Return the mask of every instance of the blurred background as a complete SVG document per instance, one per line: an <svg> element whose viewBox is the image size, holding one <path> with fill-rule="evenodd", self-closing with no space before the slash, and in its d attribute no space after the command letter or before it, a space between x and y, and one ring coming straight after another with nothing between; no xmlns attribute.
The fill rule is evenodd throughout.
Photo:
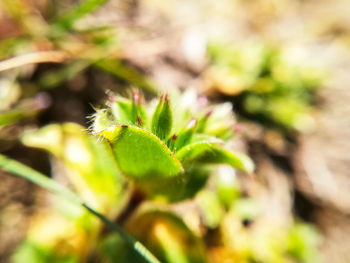
<svg viewBox="0 0 350 263"><path fill-rule="evenodd" d="M211 206L209 215L202 215L207 227L205 231L189 220L193 232L204 240L209 262L322 262L345 263L350 261L350 163L348 151L350 147L350 90L346 87L350 81L350 3L346 0L167 0L92 0L84 1L62 0L0 0L0 152L49 175L60 169L60 164L44 151L24 146L23 132L54 123L73 122L88 128L90 115L101 106L111 93L127 95L132 87L140 89L148 99L161 92L179 88L183 90L194 89L212 101L232 103L237 122L234 141L235 147L244 150L256 163L256 172L251 176L235 175L236 192L229 198L237 200L229 214L218 218L210 214L220 214L210 196L201 193L199 204ZM34 217L47 206L46 192L21 179L0 171L0 262L9 262L12 254L26 237ZM215 230L219 225L227 231L226 242L218 242ZM174 209L192 211L191 203L176 204ZM285 249L271 243L272 240L288 244ZM236 215L241 215L243 227L236 225ZM233 173L220 168L218 174ZM282 239L277 235L286 233ZM100 262L85 260L81 262Z"/></svg>

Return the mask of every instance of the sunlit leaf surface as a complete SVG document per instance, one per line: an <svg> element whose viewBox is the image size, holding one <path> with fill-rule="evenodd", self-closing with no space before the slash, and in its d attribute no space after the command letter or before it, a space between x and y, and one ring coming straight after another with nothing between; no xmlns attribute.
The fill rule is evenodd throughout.
<svg viewBox="0 0 350 263"><path fill-rule="evenodd" d="M125 174L136 179L143 179L147 178L150 180L158 178L168 178L180 175L183 171L181 163L177 160L173 154L161 140L153 134L137 127L131 126L117 126L115 127L101 132L100 135L105 136L112 144L116 160L121 171Z"/></svg>

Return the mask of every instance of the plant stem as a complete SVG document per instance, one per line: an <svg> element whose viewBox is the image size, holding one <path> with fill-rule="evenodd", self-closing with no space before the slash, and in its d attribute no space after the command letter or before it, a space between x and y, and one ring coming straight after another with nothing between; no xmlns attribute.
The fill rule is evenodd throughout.
<svg viewBox="0 0 350 263"><path fill-rule="evenodd" d="M160 262L143 244L135 239L129 235L122 229L116 224L107 218L103 215L97 212L84 203L81 205L88 210L88 211L96 216L113 230L119 234L128 244L132 246L134 250L135 250L148 262L156 263L160 263Z"/></svg>
<svg viewBox="0 0 350 263"><path fill-rule="evenodd" d="M102 214L98 212L85 203L78 195L67 188L61 185L37 171L25 165L14 160L8 158L0 154L0 169L11 173L28 180L54 193L59 195L76 204L83 206L89 212L97 217L103 222L116 232L142 257L149 263L161 263L143 244L136 240L125 232L120 226L110 220Z"/></svg>

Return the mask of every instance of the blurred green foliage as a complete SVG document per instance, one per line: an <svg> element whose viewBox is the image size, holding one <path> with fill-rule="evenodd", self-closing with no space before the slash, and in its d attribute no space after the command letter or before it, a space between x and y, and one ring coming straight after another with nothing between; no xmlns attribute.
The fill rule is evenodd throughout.
<svg viewBox="0 0 350 263"><path fill-rule="evenodd" d="M123 179L119 173L110 149L104 142L96 142L96 140L84 132L84 127L71 123L66 123L61 125L57 124L48 125L36 131L26 131L22 137L22 141L26 146L39 148L47 151L63 163L67 170L70 182L83 199L105 213L112 213L117 208L116 203L123 195Z"/></svg>
<svg viewBox="0 0 350 263"><path fill-rule="evenodd" d="M123 51L118 39L118 33L116 29L109 25L97 25L92 27L90 24L78 23L81 19L90 14L104 4L107 0L92 0L82 1L69 10L60 10L60 6L57 1L47 2L45 7L40 11L49 13L41 14L33 11L28 3L20 0L11 1L5 0L0 3L8 15L18 26L16 34L1 41L0 42L0 59L4 59L17 56L16 61L12 64L22 66L28 64L44 62L51 62L60 63L57 68L45 71L36 77L36 84L39 89L43 89L54 88L71 79L79 73L88 68L94 68L107 72L128 84L135 85L150 92L154 92L155 88L150 80L138 71L122 62ZM35 54L36 58L28 59L25 55ZM49 54L47 57L45 52L56 51L54 55ZM3 69L12 69L11 63ZM47 21L42 18L46 15L50 16ZM52 14L50 14L49 9L56 11Z"/></svg>
<svg viewBox="0 0 350 263"><path fill-rule="evenodd" d="M210 66L206 73L206 79L208 87L231 97L237 111L244 117L252 119L270 127L278 128L284 132L296 130L301 131L306 130L313 125L312 112L317 100L316 92L322 85L325 78L325 69L304 56L301 49L284 47L285 48L276 47L256 41L237 44L232 44L221 42L211 42L208 46L208 55L210 59Z"/></svg>

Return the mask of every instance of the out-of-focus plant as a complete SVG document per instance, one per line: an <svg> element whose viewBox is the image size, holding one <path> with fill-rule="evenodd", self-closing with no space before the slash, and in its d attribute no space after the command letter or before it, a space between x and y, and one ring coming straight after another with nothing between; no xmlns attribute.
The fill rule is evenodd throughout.
<svg viewBox="0 0 350 263"><path fill-rule="evenodd" d="M223 246L213 250L214 255L218 252L220 260L215 262L222 262L223 259L235 259L235 262L272 262L291 263L302 262L306 263L310 262L321 262L318 249L320 242L320 237L317 231L310 225L292 222L286 225L274 224L257 216L252 223L245 225L241 223L244 216L235 211L234 206L226 215L221 226L221 231L223 239Z"/></svg>
<svg viewBox="0 0 350 263"><path fill-rule="evenodd" d="M14 141L18 139L18 126L23 123L22 121L35 119L39 112L45 109L51 104L47 94L40 92L36 94L30 94L33 96L28 96L28 94L23 95L23 93L18 82L14 80L4 78L0 80L0 151L10 149L13 145Z"/></svg>
<svg viewBox="0 0 350 263"><path fill-rule="evenodd" d="M238 113L245 117L250 118L262 123L267 126L281 129L282 131L301 130L307 129L314 123L310 115L316 102L316 90L320 88L325 77L325 72L323 68L302 56L300 50L293 48L281 48L275 47L259 42L250 42L238 44L231 44L219 42L213 42L208 45L208 55L210 59L210 65L205 74L207 84L209 89L214 89L226 95L231 96Z"/></svg>
<svg viewBox="0 0 350 263"><path fill-rule="evenodd" d="M108 2L105 0L88 0L82 1L69 10L62 10L61 6L55 1L46 1L41 9L34 4L20 0L11 1L3 0L0 4L7 16L16 26L16 34L9 36L4 36L0 44L0 67L0 71L11 69L16 69L22 66L41 63L61 63L57 68L45 71L36 78L36 85L41 89L46 89L56 87L62 83L69 80L88 67L93 67L107 72L126 82L132 84L149 91L154 91L153 84L142 74L122 62L122 48L117 36L116 29L108 24L92 24L81 20ZM55 13L41 14L45 10L55 9ZM43 18L49 16L47 20Z"/></svg>
<svg viewBox="0 0 350 263"><path fill-rule="evenodd" d="M287 222L275 222L265 217L257 203L252 199L242 196L237 180L235 171L228 166L221 166L216 172L216 176L211 189L202 189L196 197L196 201L199 205L201 209L201 214L206 231L211 230L212 240L210 242L214 243L207 247L207 252L210 258L210 262L216 263L223 262L235 262L244 263L257 262L280 263L301 263L322 262L318 250L321 241L319 233L313 226L291 220Z"/></svg>
<svg viewBox="0 0 350 263"><path fill-rule="evenodd" d="M84 202L88 203L108 217L114 217L121 208L123 200L128 196L126 189L126 182L121 177L108 146L85 133L84 127L72 123L60 124L52 124L35 131L26 131L22 137L23 143L28 146L40 148L50 152L55 159L53 169L53 175L55 179L71 186ZM52 207L48 210L44 210L34 217L26 240L13 257L13 262L78 262L87 258L90 249L97 241L102 225L95 218L82 208L73 203L67 201L61 197L55 197L52 201Z"/></svg>

